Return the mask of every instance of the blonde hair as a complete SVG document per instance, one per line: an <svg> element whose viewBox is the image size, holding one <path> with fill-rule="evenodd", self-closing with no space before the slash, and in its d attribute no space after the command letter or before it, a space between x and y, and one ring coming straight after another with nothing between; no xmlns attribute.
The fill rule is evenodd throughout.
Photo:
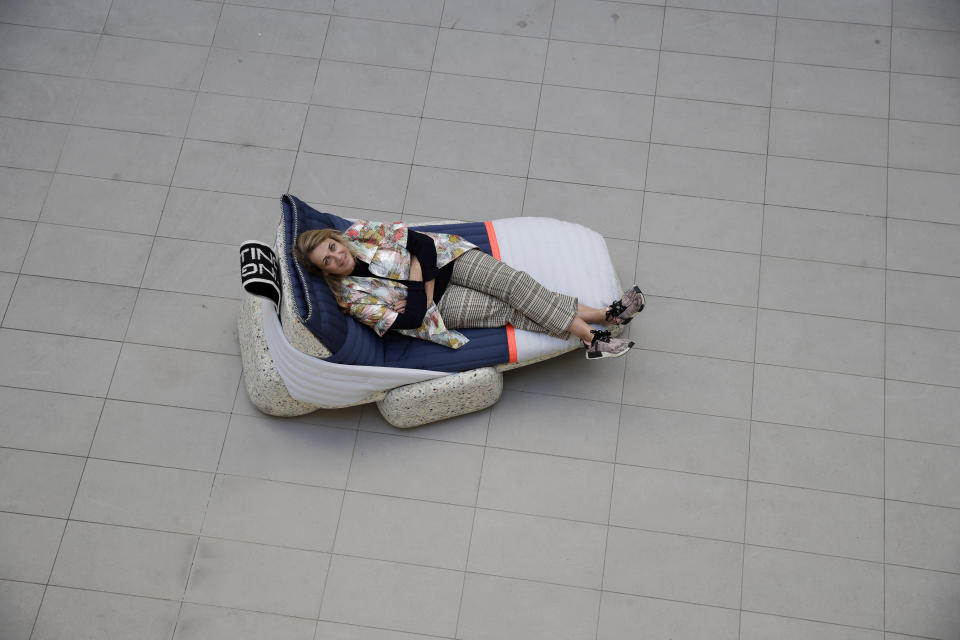
<svg viewBox="0 0 960 640"><path fill-rule="evenodd" d="M312 251L328 240L333 240L343 245L352 255L356 256L351 246L337 230L329 228L309 230L299 234L295 241L293 252L295 258L309 273L323 277L329 287L333 293L340 308L346 310L347 304L341 293L341 288L339 284L340 276L326 274L316 265L310 261L309 256Z"/></svg>

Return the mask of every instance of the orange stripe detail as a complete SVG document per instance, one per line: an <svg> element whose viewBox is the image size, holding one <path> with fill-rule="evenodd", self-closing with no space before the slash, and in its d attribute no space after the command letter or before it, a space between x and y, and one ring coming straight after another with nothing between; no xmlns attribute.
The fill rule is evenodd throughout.
<svg viewBox="0 0 960 640"><path fill-rule="evenodd" d="M517 360L517 350L515 332L514 326L508 323L505 327L507 335L509 358L509 363L515 363Z"/></svg>
<svg viewBox="0 0 960 640"><path fill-rule="evenodd" d="M491 255L499 261L501 258L500 251L492 221L488 221L484 222L491 248Z"/></svg>

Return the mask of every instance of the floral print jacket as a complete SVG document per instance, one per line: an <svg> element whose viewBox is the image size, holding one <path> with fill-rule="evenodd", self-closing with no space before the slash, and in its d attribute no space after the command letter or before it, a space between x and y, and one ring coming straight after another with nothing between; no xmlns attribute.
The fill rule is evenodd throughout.
<svg viewBox="0 0 960 640"><path fill-rule="evenodd" d="M407 249L408 226L402 223L381 223L360 220L349 227L343 235L357 259L367 263L370 271L375 277L346 276L340 279L341 295L347 303L347 312L382 336L392 325L399 313L393 309L407 296L407 287L397 280L409 280L411 255ZM446 327L434 302L429 300L423 324L417 329L397 329L399 333L438 343L456 349L469 341L464 335ZM441 268L468 250L475 248L473 244L456 235L450 234L421 232L432 238L437 249L437 269Z"/></svg>

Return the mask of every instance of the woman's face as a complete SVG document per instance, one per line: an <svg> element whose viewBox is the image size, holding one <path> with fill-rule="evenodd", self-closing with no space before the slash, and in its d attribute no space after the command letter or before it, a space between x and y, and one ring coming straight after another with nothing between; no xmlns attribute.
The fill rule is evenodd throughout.
<svg viewBox="0 0 960 640"><path fill-rule="evenodd" d="M348 275L353 271L355 264L355 259L343 244L333 239L327 239L311 251L308 256L311 263L321 270L325 275Z"/></svg>

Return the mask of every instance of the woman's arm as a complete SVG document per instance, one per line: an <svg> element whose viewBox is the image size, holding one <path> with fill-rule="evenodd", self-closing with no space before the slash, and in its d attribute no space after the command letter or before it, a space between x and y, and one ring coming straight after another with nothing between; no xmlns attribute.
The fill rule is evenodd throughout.
<svg viewBox="0 0 960 640"><path fill-rule="evenodd" d="M421 266L416 256L412 254L411 258L410 275L410 281L423 281L423 275ZM428 302L433 300L434 287L435 283L435 279L431 279L423 283L426 295L426 299Z"/></svg>

